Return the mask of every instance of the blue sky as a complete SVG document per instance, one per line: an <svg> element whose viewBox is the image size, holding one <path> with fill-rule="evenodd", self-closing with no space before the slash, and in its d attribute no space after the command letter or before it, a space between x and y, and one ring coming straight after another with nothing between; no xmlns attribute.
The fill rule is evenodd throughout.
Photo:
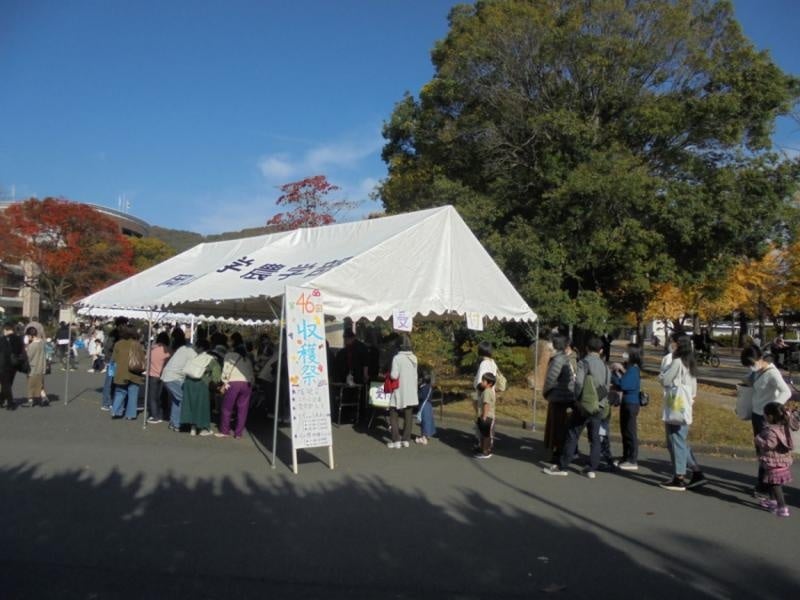
<svg viewBox="0 0 800 600"><path fill-rule="evenodd" d="M0 0L0 193L20 197L55 195L115 208L121 194L131 202L130 214L161 226L213 233L261 225L276 211L277 185L321 172L342 188L341 196L363 203L343 221L380 208L367 194L387 172L380 158L381 126L405 91L417 92L433 75L429 50L447 31L446 17L453 0L230 0L157 1L153 0ZM735 0L736 11L747 35L762 49L768 49L782 69L800 75L800 11L795 0ZM775 141L793 155L800 152L800 126L787 120L780 122Z"/></svg>

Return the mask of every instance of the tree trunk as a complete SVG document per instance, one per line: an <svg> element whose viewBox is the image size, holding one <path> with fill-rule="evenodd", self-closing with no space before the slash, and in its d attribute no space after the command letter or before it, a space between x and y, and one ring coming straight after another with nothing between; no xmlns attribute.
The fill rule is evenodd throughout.
<svg viewBox="0 0 800 600"><path fill-rule="evenodd" d="M745 339L747 335L747 326L748 322L746 313L742 311L739 314L739 324L740 328L739 335L739 347L745 347Z"/></svg>

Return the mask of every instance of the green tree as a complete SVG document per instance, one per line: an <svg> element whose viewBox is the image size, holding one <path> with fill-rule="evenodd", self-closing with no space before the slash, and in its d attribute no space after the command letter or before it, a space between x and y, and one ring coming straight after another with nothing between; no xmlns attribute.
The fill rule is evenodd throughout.
<svg viewBox="0 0 800 600"><path fill-rule="evenodd" d="M596 329L612 314L642 314L659 282L691 283L740 256L759 254L766 239L780 235L790 209L785 200L798 183L798 161L781 161L771 150L770 136L776 116L789 112L798 98L799 80L787 75L744 37L729 3L706 0L601 0L587 1L480 0L473 5L458 5L450 13L450 33L433 48L434 78L422 87L418 98L406 94L385 124L383 158L390 172L378 191L388 213L453 203L533 307L546 321L559 321Z"/></svg>
<svg viewBox="0 0 800 600"><path fill-rule="evenodd" d="M133 266L136 272L145 270L175 255L176 251L167 243L155 237L130 238L133 251Z"/></svg>

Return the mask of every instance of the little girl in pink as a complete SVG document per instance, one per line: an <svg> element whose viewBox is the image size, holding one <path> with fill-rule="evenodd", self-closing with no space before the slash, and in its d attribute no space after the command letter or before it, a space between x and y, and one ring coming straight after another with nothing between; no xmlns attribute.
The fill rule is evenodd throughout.
<svg viewBox="0 0 800 600"><path fill-rule="evenodd" d="M791 470L793 445L790 429L798 430L798 422L796 417L786 411L783 405L774 402L767 404L764 408L764 416L767 424L756 437L755 443L758 450L759 460L764 468L764 484L769 488L770 498L761 500L760 504L778 517L789 517L790 513L785 501L782 485L792 482Z"/></svg>

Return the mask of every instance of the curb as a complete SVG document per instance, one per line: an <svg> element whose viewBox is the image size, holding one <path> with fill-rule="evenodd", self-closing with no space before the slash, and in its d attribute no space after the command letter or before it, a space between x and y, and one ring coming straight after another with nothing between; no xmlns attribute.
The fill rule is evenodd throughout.
<svg viewBox="0 0 800 600"><path fill-rule="evenodd" d="M707 444L691 444L691 449L699 454L722 455L737 458L756 459L755 447L742 447ZM521 421L510 417L496 417L496 424L514 429L522 428L530 432L532 423L524 420ZM667 449L666 442L661 440L655 440L639 439L640 445L656 448ZM445 414L445 419L451 419L468 423L472 423L474 419L459 413L449 415ZM621 435L612 432L611 438L612 442L621 443ZM532 433L542 434L542 430L543 424L537 424L537 429Z"/></svg>

